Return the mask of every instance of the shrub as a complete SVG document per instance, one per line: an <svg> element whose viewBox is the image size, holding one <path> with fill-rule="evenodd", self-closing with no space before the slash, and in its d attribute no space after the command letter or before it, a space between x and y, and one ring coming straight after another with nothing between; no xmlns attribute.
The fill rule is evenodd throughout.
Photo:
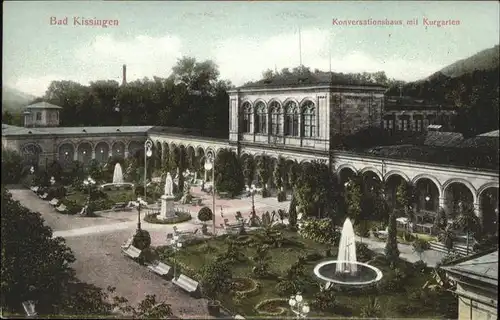
<svg viewBox="0 0 500 320"><path fill-rule="evenodd" d="M252 273L253 271L254 275L260 278L263 278L268 276L270 272L269 273L270 261L271 257L269 255L269 246L265 245L261 246L260 245L257 249L256 254L252 259L255 264L255 265L252 269Z"/></svg>
<svg viewBox="0 0 500 320"><path fill-rule="evenodd" d="M262 189L262 190L261 194L263 198L266 198L271 196L271 192L267 189Z"/></svg>
<svg viewBox="0 0 500 320"><path fill-rule="evenodd" d="M150 247L151 241L151 237L148 231L141 229L135 233L132 244L137 248L141 250L144 250Z"/></svg>
<svg viewBox="0 0 500 320"><path fill-rule="evenodd" d="M304 238L309 239L315 241L319 243L330 244L337 244L340 239L340 232L332 228L332 224L331 219L327 218L322 219L304 219L301 228L300 233Z"/></svg>
<svg viewBox="0 0 500 320"><path fill-rule="evenodd" d="M48 194L48 199L50 200L54 198L61 199L63 199L66 195L66 191L63 185L57 184L59 185L56 185L49 187L47 192Z"/></svg>
<svg viewBox="0 0 500 320"><path fill-rule="evenodd" d="M198 213L198 219L203 222L209 221L212 220L213 216L212 210L209 208L205 206L206 207L201 208Z"/></svg>
<svg viewBox="0 0 500 320"><path fill-rule="evenodd" d="M357 235L361 237L367 237L369 236L369 232L370 230L368 222L362 220L354 226L354 230L356 234Z"/></svg>
<svg viewBox="0 0 500 320"><path fill-rule="evenodd" d="M421 260L414 262L413 266L415 270L416 271L421 273L425 272L427 268L427 264L423 261Z"/></svg>
<svg viewBox="0 0 500 320"><path fill-rule="evenodd" d="M335 309L336 305L336 298L335 294L333 290L324 290L315 294L314 299L312 303L313 308L322 311L332 311Z"/></svg>
<svg viewBox="0 0 500 320"><path fill-rule="evenodd" d="M284 191L279 191L277 197L277 201L280 202L286 201L286 192Z"/></svg>
<svg viewBox="0 0 500 320"><path fill-rule="evenodd" d="M21 176L23 158L19 153L15 151L2 148L2 175L1 179L3 184L19 183Z"/></svg>
<svg viewBox="0 0 500 320"><path fill-rule="evenodd" d="M368 248L367 244L359 242L356 242L355 247L356 245L356 256L358 261L365 262L373 258L373 252Z"/></svg>
<svg viewBox="0 0 500 320"><path fill-rule="evenodd" d="M191 220L191 214L188 212L177 211L175 212L176 216L163 220L165 219L159 219L156 214L151 215L147 215L144 217L144 221L151 223L158 224L175 224L185 222Z"/></svg>
<svg viewBox="0 0 500 320"><path fill-rule="evenodd" d="M308 261L313 261L311 262L317 261L322 259L323 257L320 253L316 252L312 252L314 253L307 254L305 258Z"/></svg>
<svg viewBox="0 0 500 320"><path fill-rule="evenodd" d="M203 266L200 273L201 277L201 287L204 294L213 299L217 298L219 295L224 294L230 291L232 287L232 272L228 264L222 261L216 260Z"/></svg>
<svg viewBox="0 0 500 320"><path fill-rule="evenodd" d="M374 297L370 297L370 299L367 305L366 305L361 309L361 313L362 317L367 318L371 318L378 317L381 313L381 307L379 303L377 298Z"/></svg>
<svg viewBox="0 0 500 320"><path fill-rule="evenodd" d="M426 250L429 250L430 248L430 244L427 240L419 238L418 238L413 242L412 247L413 245L413 251L420 255L420 260L422 260L421 257L422 253Z"/></svg>
<svg viewBox="0 0 500 320"><path fill-rule="evenodd" d="M72 215L76 214L80 212L82 207L78 205L75 201L64 199L66 200L62 200L62 202L66 207L66 213Z"/></svg>
<svg viewBox="0 0 500 320"><path fill-rule="evenodd" d="M398 236L401 237L402 240L406 242L410 242L414 241L417 237L410 232L406 231L398 231Z"/></svg>
<svg viewBox="0 0 500 320"><path fill-rule="evenodd" d="M275 290L278 295L283 296L288 296L292 294L296 293L295 285L293 281L286 279L288 280L283 280L278 282L275 286Z"/></svg>

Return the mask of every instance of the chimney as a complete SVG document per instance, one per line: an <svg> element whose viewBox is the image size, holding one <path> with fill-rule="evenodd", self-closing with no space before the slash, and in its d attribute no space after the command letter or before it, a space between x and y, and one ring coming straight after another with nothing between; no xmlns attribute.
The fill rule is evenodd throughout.
<svg viewBox="0 0 500 320"><path fill-rule="evenodd" d="M126 65L124 64L122 68L123 68L122 84L122 85L126 85L127 81L126 83Z"/></svg>

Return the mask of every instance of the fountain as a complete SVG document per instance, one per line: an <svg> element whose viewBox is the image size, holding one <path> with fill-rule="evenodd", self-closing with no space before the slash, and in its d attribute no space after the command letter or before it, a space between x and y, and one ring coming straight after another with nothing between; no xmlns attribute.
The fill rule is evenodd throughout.
<svg viewBox="0 0 500 320"><path fill-rule="evenodd" d="M126 186L130 186L132 189L134 186L134 184L129 182L124 182L122 168L120 163L116 163L115 166L113 174L113 179L111 183L102 184L100 187L104 189L105 187L110 186L119 186L117 187Z"/></svg>
<svg viewBox="0 0 500 320"><path fill-rule="evenodd" d="M330 260L319 263L314 269L314 273L318 278L327 282L326 289L335 284L343 286L360 287L370 285L381 280L382 276L382 272L377 268L366 263L358 262L356 256L355 235L351 221L348 217L344 223L342 229L337 260Z"/></svg>

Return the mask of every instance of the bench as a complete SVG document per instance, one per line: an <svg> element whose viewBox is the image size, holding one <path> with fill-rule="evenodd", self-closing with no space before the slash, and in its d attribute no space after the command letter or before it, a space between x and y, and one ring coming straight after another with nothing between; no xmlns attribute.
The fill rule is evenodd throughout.
<svg viewBox="0 0 500 320"><path fill-rule="evenodd" d="M173 279L172 282L173 283L179 287L186 291L192 295L195 295L198 291L199 283L196 281L188 277L183 274L182 274L177 278L179 279Z"/></svg>
<svg viewBox="0 0 500 320"><path fill-rule="evenodd" d="M59 201L57 198L53 198L53 199L49 201L49 205L50 204L54 206L58 206L56 205L60 202Z"/></svg>
<svg viewBox="0 0 500 320"><path fill-rule="evenodd" d="M38 192L39 188L38 186L35 186L30 188L33 192L36 192L34 193Z"/></svg>
<svg viewBox="0 0 500 320"><path fill-rule="evenodd" d="M163 277L171 278L172 276L172 267L169 266L159 261L155 261L153 262L148 267L148 269Z"/></svg>
<svg viewBox="0 0 500 320"><path fill-rule="evenodd" d="M112 210L118 211L117 210L125 209L127 207L128 203L124 202L120 203L115 203L112 208Z"/></svg>
<svg viewBox="0 0 500 320"><path fill-rule="evenodd" d="M62 213L66 211L67 209L67 208L64 204L60 204L59 206L55 208L56 210L57 211Z"/></svg>
<svg viewBox="0 0 500 320"><path fill-rule="evenodd" d="M129 248L132 245L133 241L133 237L131 237L120 247L125 250Z"/></svg>
<svg viewBox="0 0 500 320"><path fill-rule="evenodd" d="M122 249L122 252L126 255L133 259L135 259L139 258L142 252L143 251L137 248L132 245L131 245L126 249Z"/></svg>
<svg viewBox="0 0 500 320"><path fill-rule="evenodd" d="M44 193L44 194L39 196L40 198L44 200L48 197L48 193Z"/></svg>

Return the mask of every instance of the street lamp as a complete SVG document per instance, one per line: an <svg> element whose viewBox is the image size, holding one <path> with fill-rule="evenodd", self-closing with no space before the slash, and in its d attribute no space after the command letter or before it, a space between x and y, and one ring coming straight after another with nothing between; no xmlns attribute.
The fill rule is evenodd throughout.
<svg viewBox="0 0 500 320"><path fill-rule="evenodd" d="M249 188L247 185L246 189L248 193L249 192L251 196L252 202L252 214L255 215L255 206L254 197L257 191L257 190L254 184L252 184Z"/></svg>
<svg viewBox="0 0 500 320"><path fill-rule="evenodd" d="M289 300L289 304L291 308L292 312L296 314L298 319L302 318L306 318L308 313L310 312L310 308L308 304L304 301L302 295L298 292L295 296L291 296Z"/></svg>
<svg viewBox="0 0 500 320"><path fill-rule="evenodd" d="M180 238L178 235L174 235L172 240L171 245L174 251L174 259L177 254L177 253L182 247L182 243ZM176 276L176 261L174 260L174 273L173 277L175 280Z"/></svg>
<svg viewBox="0 0 500 320"><path fill-rule="evenodd" d="M212 153L207 153L207 158L204 165L204 169L207 171L212 170L212 187L213 201L212 205L213 221L213 233L215 237L216 232L215 211L215 176L214 172L215 170L214 161Z"/></svg>
<svg viewBox="0 0 500 320"><path fill-rule="evenodd" d="M152 152L153 142L149 139L145 141L144 147L145 151L144 162L144 198L146 202L147 200L147 158L152 156Z"/></svg>
<svg viewBox="0 0 500 320"><path fill-rule="evenodd" d="M140 217L141 205L147 205L147 203L143 201L141 197L138 197L137 200L137 210L138 216L137 231L140 231L141 229L141 219Z"/></svg>
<svg viewBox="0 0 500 320"><path fill-rule="evenodd" d="M96 181L89 176L88 178L83 181L83 184L88 187L88 194L89 204L90 202L91 194L91 190L92 186L96 184Z"/></svg>

